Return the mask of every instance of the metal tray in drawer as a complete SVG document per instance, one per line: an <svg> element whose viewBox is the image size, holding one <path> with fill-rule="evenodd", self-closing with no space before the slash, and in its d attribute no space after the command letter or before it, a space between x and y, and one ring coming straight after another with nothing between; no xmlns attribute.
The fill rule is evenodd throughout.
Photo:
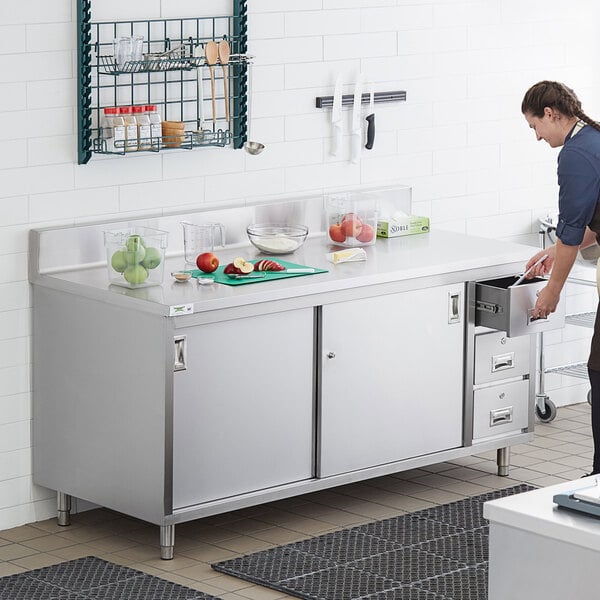
<svg viewBox="0 0 600 600"><path fill-rule="evenodd" d="M527 375L536 367L531 362L531 345L532 341L530 336L524 336L508 338L504 332L489 332L475 336L474 384L477 385Z"/></svg>
<svg viewBox="0 0 600 600"><path fill-rule="evenodd" d="M476 301L475 324L506 332L509 337L533 334L538 332L563 328L565 321L565 305L562 295L556 311L545 318L534 319L532 315L538 293L546 286L547 280L540 278L535 278L527 280L515 287L510 287L516 282L517 277L512 276L496 279L476 282Z"/></svg>
<svg viewBox="0 0 600 600"><path fill-rule="evenodd" d="M524 428L528 428L529 380L523 380L480 389L475 391L473 401L473 440L514 432L519 432Z"/></svg>

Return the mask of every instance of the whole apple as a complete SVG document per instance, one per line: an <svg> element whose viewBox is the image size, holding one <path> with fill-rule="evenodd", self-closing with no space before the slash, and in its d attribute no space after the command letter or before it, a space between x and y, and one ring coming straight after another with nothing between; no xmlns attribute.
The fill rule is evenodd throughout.
<svg viewBox="0 0 600 600"><path fill-rule="evenodd" d="M206 273L211 273L215 271L219 266L219 262L218 257L214 254L210 252L206 252L199 255L196 260L197 268Z"/></svg>
<svg viewBox="0 0 600 600"><path fill-rule="evenodd" d="M341 227L343 233L348 237L356 237L360 234L363 225L362 221L358 216L353 213L347 213L342 220Z"/></svg>
<svg viewBox="0 0 600 600"><path fill-rule="evenodd" d="M374 238L375 232L372 226L366 223L363 223L362 228L360 232L356 237L357 240L362 243L367 243L371 242Z"/></svg>
<svg viewBox="0 0 600 600"><path fill-rule="evenodd" d="M113 254L111 258L111 265L114 270L120 273L124 272L128 265L126 258L126 251L120 250L116 250Z"/></svg>
<svg viewBox="0 0 600 600"><path fill-rule="evenodd" d="M330 239L334 242L341 243L345 242L346 238L346 234L342 231L342 227L340 223L335 223L330 226L329 231L329 235Z"/></svg>
<svg viewBox="0 0 600 600"><path fill-rule="evenodd" d="M137 264L128 266L123 273L124 277L126 281L133 285L138 285L144 283L148 277L148 272L146 268L141 265Z"/></svg>
<svg viewBox="0 0 600 600"><path fill-rule="evenodd" d="M146 247L145 251L145 255L140 264L147 269L153 269L159 266L161 262L161 252L159 249L152 247Z"/></svg>

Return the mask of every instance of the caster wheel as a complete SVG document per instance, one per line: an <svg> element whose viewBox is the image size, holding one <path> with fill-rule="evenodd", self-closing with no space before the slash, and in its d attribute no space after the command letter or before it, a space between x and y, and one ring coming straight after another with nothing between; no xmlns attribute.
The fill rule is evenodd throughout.
<svg viewBox="0 0 600 600"><path fill-rule="evenodd" d="M548 399L545 399L544 404L544 409L540 411L540 407L536 404L535 410L536 416L541 422L546 423L553 421L555 419L557 412L556 407L553 402Z"/></svg>

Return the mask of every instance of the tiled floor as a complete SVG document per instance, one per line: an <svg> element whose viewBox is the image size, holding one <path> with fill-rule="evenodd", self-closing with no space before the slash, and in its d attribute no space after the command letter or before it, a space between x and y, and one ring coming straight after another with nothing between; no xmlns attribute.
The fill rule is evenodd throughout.
<svg viewBox="0 0 600 600"><path fill-rule="evenodd" d="M577 479L590 468L592 451L589 404L585 403L558 409L557 419L549 424L537 424L535 439L531 444L512 447L510 477L496 477L495 451L423 468L221 515L176 526L175 558L171 561L160 561L158 546L158 528L104 509L99 509L73 516L71 527L58 527L54 519L0 532L0 576L19 572L89 555L135 568L227 600L276 600L290 596L212 571L210 563L350 526L424 508L524 482L539 486Z"/></svg>

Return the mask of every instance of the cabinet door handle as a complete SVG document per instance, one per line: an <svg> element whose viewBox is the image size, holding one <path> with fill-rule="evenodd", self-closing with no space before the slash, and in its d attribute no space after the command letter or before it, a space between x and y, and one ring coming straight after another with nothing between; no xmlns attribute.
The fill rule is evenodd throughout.
<svg viewBox="0 0 600 600"><path fill-rule="evenodd" d="M454 293L448 293L448 324L461 323L461 292L456 292Z"/></svg>
<svg viewBox="0 0 600 600"><path fill-rule="evenodd" d="M186 360L187 348L186 335L174 337L174 372L185 370L187 369Z"/></svg>

